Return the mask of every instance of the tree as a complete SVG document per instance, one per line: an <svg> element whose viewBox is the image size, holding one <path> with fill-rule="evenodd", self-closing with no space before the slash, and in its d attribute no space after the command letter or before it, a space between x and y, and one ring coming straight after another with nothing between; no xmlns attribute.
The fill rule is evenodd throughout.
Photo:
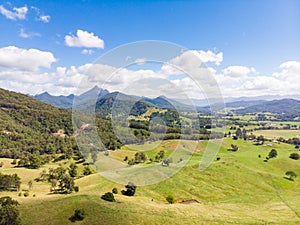
<svg viewBox="0 0 300 225"><path fill-rule="evenodd" d="M289 157L290 158L296 160L298 160L300 157L300 155L297 153L291 153Z"/></svg>
<svg viewBox="0 0 300 225"><path fill-rule="evenodd" d="M78 168L76 164L75 163L71 163L69 167L69 172L70 176L74 178L75 177L77 176L77 168Z"/></svg>
<svg viewBox="0 0 300 225"><path fill-rule="evenodd" d="M0 225L16 225L20 224L19 219L19 212L17 208L17 206L20 204L15 200L11 199L11 197L7 196L0 198Z"/></svg>
<svg viewBox="0 0 300 225"><path fill-rule="evenodd" d="M76 209L74 212L74 214L70 219L72 222L79 221L83 220L85 217L85 210L81 208L80 209Z"/></svg>
<svg viewBox="0 0 300 225"><path fill-rule="evenodd" d="M128 196L134 196L136 189L136 185L131 182L127 182L129 183L124 187L127 189L126 191L124 190L121 191L122 194Z"/></svg>
<svg viewBox="0 0 300 225"><path fill-rule="evenodd" d="M145 162L147 158L146 154L143 152L137 152L135 155L135 163L138 163Z"/></svg>
<svg viewBox="0 0 300 225"><path fill-rule="evenodd" d="M159 151L155 157L155 161L157 162L159 162L164 158L165 154L165 153L162 149L160 152Z"/></svg>
<svg viewBox="0 0 300 225"><path fill-rule="evenodd" d="M115 202L115 199L113 193L109 192L105 193L105 194L101 196L101 200L102 199L106 201Z"/></svg>
<svg viewBox="0 0 300 225"><path fill-rule="evenodd" d="M175 200L173 196L170 195L166 197L167 202L171 204L174 204L175 202Z"/></svg>
<svg viewBox="0 0 300 225"><path fill-rule="evenodd" d="M74 184L74 179L68 174L64 174L59 181L59 186L61 190L64 190L68 192L72 192L74 190L75 182Z"/></svg>
<svg viewBox="0 0 300 225"><path fill-rule="evenodd" d="M237 145L231 144L231 151L235 151L233 152L238 151L238 149L239 149Z"/></svg>
<svg viewBox="0 0 300 225"><path fill-rule="evenodd" d="M298 175L294 172L292 171L288 171L284 174L289 177L287 178L292 181L294 181L294 180L297 176Z"/></svg>
<svg viewBox="0 0 300 225"><path fill-rule="evenodd" d="M114 194L118 194L118 190L115 186L112 190L113 195Z"/></svg>
<svg viewBox="0 0 300 225"><path fill-rule="evenodd" d="M92 168L91 170L90 166L85 166L83 171L83 175L85 176L89 175L93 173Z"/></svg>
<svg viewBox="0 0 300 225"><path fill-rule="evenodd" d="M273 149L269 152L268 156L271 160L271 158L276 158L278 154L276 150L274 149Z"/></svg>

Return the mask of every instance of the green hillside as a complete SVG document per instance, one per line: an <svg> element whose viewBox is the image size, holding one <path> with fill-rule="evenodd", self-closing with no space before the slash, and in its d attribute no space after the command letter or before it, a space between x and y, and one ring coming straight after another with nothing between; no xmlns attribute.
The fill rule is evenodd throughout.
<svg viewBox="0 0 300 225"><path fill-rule="evenodd" d="M0 157L19 158L25 153L48 154L63 153L64 149L71 148L76 148L74 145L74 141L70 137L73 133L72 128L71 111L57 108L34 99L25 95L0 89Z"/></svg>
<svg viewBox="0 0 300 225"><path fill-rule="evenodd" d="M80 192L67 195L57 195L49 194L49 184L44 182L34 183L29 197L18 197L18 193L0 193L1 195L9 195L20 202L20 216L23 224L72 224L69 219L76 208L84 208L86 212L86 218L77 224L158 224L162 223L173 224L300 224L300 201L299 197L300 189L300 178L293 181L284 178L286 170L294 170L299 176L300 172L299 161L290 159L289 154L295 151L292 145L284 144L275 144L271 147L277 149L278 157L264 163L264 159L272 148L266 146L255 146L248 141L225 139L219 154L220 160L214 162L209 168L202 172L199 171L199 162L207 142L200 143L188 164L178 173L172 177L157 184L138 188L135 196L129 197L119 194L115 194L116 202L112 203L101 200L100 196L116 187L120 190L125 187L107 180L97 174L87 176L74 181L80 188ZM28 180L35 178L43 168L34 170L11 168L7 162L1 170L5 173L12 173L17 171L23 182L21 187L26 189ZM178 203L171 205L164 199L169 195L173 195L177 199L196 199L200 203L186 204ZM156 149L146 152L149 156L159 150L172 151L177 141L165 141ZM232 143L236 144L239 148L238 152L227 151ZM132 149L125 146L119 151L115 151L116 156ZM51 166L46 164L44 168Z"/></svg>

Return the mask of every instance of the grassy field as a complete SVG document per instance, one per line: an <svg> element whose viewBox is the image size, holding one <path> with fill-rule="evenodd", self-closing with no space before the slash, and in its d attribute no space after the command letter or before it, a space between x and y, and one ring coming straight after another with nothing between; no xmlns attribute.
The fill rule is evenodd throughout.
<svg viewBox="0 0 300 225"><path fill-rule="evenodd" d="M262 135L267 138L270 139L275 139L279 137L288 138L293 138L295 137L300 138L300 130L259 130L252 133L257 136Z"/></svg>
<svg viewBox="0 0 300 225"><path fill-rule="evenodd" d="M96 174L90 175L76 180L76 184L80 187L80 192L67 195L49 194L50 183L33 182L33 186L29 197L19 197L17 192L1 192L0 196L9 195L20 202L20 216L23 224L73 224L69 219L76 208L84 208L87 214L85 220L74 223L77 224L300 224L300 161L289 159L290 152L296 152L292 145L273 143L272 147L264 146L255 146L250 142L240 140L234 141L226 138L218 154L220 161L215 160L205 171L199 172L199 163L207 142L199 142L193 155L185 167L172 177L160 183L143 187L139 186L134 197L123 196L119 194L115 195L117 202L112 203L101 200L100 196L115 187L121 190L124 186L110 181ZM21 168L13 168L8 159L0 159L5 164L0 170L4 173L18 173L22 180L22 189L28 189L28 180L34 180L42 170L51 166L57 166L57 164L46 165L38 170L33 170ZM151 157L160 150L166 150L169 155L177 144L178 140L162 142L158 147L153 143L154 149L149 151L151 143L145 144L146 153ZM126 146L121 149L110 153L115 159L123 160L125 154L133 157L135 146ZM201 203L187 204L168 204L165 199L170 193L177 199L196 199ZM278 150L278 157L267 162L262 161L272 148ZM294 170L298 176L294 182L284 178L287 170ZM237 152L228 151L232 142L240 147ZM67 167L69 162L60 162Z"/></svg>

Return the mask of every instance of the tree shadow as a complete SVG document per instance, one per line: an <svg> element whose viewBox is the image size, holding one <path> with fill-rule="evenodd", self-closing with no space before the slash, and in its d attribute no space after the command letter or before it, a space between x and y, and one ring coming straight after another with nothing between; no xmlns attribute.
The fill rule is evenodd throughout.
<svg viewBox="0 0 300 225"><path fill-rule="evenodd" d="M290 181L294 181L294 179L289 177L282 177L285 179Z"/></svg>

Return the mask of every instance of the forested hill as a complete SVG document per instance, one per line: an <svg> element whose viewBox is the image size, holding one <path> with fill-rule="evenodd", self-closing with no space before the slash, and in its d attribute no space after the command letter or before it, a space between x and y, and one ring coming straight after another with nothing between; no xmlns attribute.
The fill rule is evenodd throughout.
<svg viewBox="0 0 300 225"><path fill-rule="evenodd" d="M262 112L269 112L275 114L284 114L288 116L291 116L298 117L300 113L300 102L299 100L289 99L282 99L280 100L276 100L265 102L255 105L247 107L243 109L236 110L235 112L239 114L255 113Z"/></svg>
<svg viewBox="0 0 300 225"><path fill-rule="evenodd" d="M63 152L65 148L75 145L67 138L73 134L72 128L71 111L69 110L57 108L22 94L0 89L0 156L9 157L18 157L26 152L41 154L53 154L59 152Z"/></svg>

